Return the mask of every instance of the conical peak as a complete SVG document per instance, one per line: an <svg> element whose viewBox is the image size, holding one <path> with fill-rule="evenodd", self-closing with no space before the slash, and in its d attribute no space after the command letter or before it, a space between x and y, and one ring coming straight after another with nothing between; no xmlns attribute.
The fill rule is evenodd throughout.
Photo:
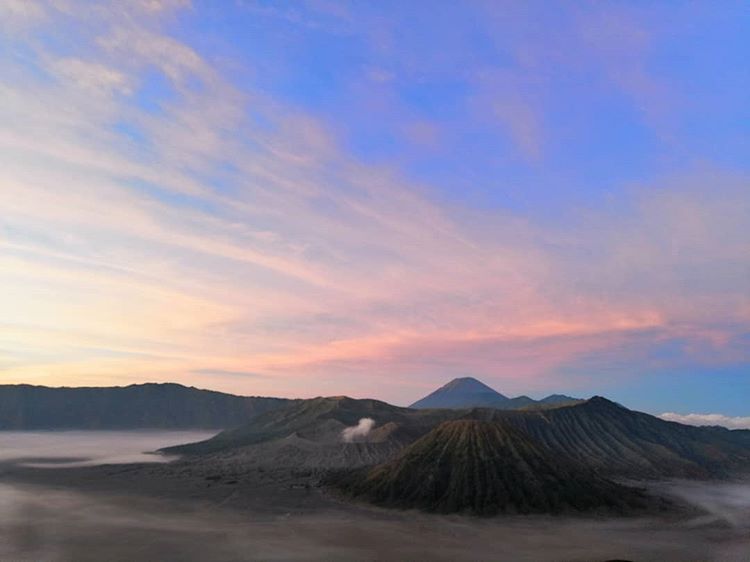
<svg viewBox="0 0 750 562"><path fill-rule="evenodd" d="M455 378L442 387L444 389L457 389L468 390L474 392L481 392L496 393L496 391L487 385L475 378L471 377L458 377L460 378Z"/></svg>
<svg viewBox="0 0 750 562"><path fill-rule="evenodd" d="M412 405L416 408L460 408L484 406L489 407L499 407L507 402L508 398L473 377L460 377L452 380Z"/></svg>

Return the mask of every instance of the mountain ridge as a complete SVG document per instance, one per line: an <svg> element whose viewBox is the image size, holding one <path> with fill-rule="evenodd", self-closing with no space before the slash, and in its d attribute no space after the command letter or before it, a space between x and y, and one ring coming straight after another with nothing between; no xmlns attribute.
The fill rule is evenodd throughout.
<svg viewBox="0 0 750 562"><path fill-rule="evenodd" d="M0 385L0 430L61 429L186 429L190 428L221 429L243 424L259 414L285 405L292 401L280 398L239 396L172 383L143 383L124 386L102 387L53 387L27 384Z"/></svg>
<svg viewBox="0 0 750 562"><path fill-rule="evenodd" d="M363 418L373 419L376 431L389 423L396 424L398 430L392 434L393 439L398 438L407 443L424 433L444 418L440 412L422 411L396 406L375 399L356 399L348 397L317 397L294 403L282 408L265 412L243 426L227 430L206 441L167 448L165 452L172 454L202 455L283 438L295 433L303 437L312 436L317 440L340 442L340 433L344 428L354 426Z"/></svg>
<svg viewBox="0 0 750 562"><path fill-rule="evenodd" d="M583 402L543 410L504 410L475 408L465 415L470 418L506 422L520 429L550 450L566 455L605 474L618 477L645 479L668 477L706 478L730 476L734 470L745 470L750 467L750 431L690 426L664 420L652 415L632 410L601 396L595 396Z"/></svg>
<svg viewBox="0 0 750 562"><path fill-rule="evenodd" d="M659 502L630 487L616 484L623 480L653 481L668 478L719 479L750 468L750 431L685 426L631 410L603 397L595 396L586 401L549 408L506 410L488 407L460 409L409 409L374 400L332 396L303 400L262 414L242 426L225 431L207 441L164 449L166 453L183 454L210 472L220 466L267 471L310 474L311 481L327 485L350 497L389 507L452 513L491 515L498 513L624 512L662 507ZM354 440L344 438L349 430L363 426L362 421L369 421Z"/></svg>
<svg viewBox="0 0 750 562"><path fill-rule="evenodd" d="M407 446L428 433L443 422L463 419L502 423L516 428L548 450L612 477L646 479L669 477L723 478L734 470L750 467L750 431L692 427L665 421L645 413L633 411L598 395L586 401L552 408L504 410L492 408L440 409L408 409L373 400L319 398L306 400L263 413L242 426L225 431L206 441L169 448L165 452L197 456L225 452L283 438L295 433L304 438L342 449L342 430L355 426L365 417L375 422L371 432L358 440L367 444L377 436L377 441L391 443L393 452Z"/></svg>

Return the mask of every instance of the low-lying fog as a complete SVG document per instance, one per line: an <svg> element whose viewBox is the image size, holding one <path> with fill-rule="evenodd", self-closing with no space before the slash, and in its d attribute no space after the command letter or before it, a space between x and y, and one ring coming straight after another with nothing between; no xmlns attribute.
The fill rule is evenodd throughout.
<svg viewBox="0 0 750 562"><path fill-rule="evenodd" d="M50 467L143 462L166 462L174 458L154 453L158 449L169 446L203 440L215 435L216 431L203 430L177 431L137 430L139 431L0 431L0 461L21 460L28 466L46 466Z"/></svg>
<svg viewBox="0 0 750 562"><path fill-rule="evenodd" d="M533 517L484 519L432 516L423 514L329 506L318 513L290 513L277 516L258 516L211 505L96 493L14 484L0 480L0 560L441 560L598 561L617 559L640 561L750 561L750 485L743 483L665 483L659 488L705 509L707 514L690 519L588 519ZM75 458L90 457L89 463L127 459L143 461L141 452L180 442L203 438L206 434L170 432L65 432L57 433L0 433L0 453L3 459Z"/></svg>

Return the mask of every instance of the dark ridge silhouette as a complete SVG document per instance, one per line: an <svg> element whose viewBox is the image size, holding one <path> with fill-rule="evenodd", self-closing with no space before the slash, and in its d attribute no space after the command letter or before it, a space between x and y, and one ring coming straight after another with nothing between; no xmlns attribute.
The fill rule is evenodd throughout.
<svg viewBox="0 0 750 562"><path fill-rule="evenodd" d="M598 476L592 471L559 455L553 455L522 432L509 424L471 420L446 421L410 446L396 459L371 469L340 478L335 485L348 494L384 506L402 508L414 508L443 513L459 512L480 515L527 513L557 513L595 510L624 512L649 506L651 502L640 491L613 483Z"/></svg>
<svg viewBox="0 0 750 562"><path fill-rule="evenodd" d="M576 403L582 402L582 400L578 398L571 397L566 395L558 394L552 394L538 401L539 403L551 405L568 405Z"/></svg>
<svg viewBox="0 0 750 562"><path fill-rule="evenodd" d="M181 429L194 428L221 429L244 424L260 414L286 405L292 401L277 398L243 397L169 383L148 383L119 387L51 387L28 385L0 385L0 430L60 429Z"/></svg>

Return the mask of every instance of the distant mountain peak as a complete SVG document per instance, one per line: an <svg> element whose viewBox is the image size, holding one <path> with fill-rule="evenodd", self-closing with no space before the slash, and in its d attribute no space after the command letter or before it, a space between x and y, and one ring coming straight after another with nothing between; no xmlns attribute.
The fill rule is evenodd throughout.
<svg viewBox="0 0 750 562"><path fill-rule="evenodd" d="M555 406L570 405L578 403L585 401L584 400L566 395L562 394L552 394L540 400L539 402L544 405Z"/></svg>
<svg viewBox="0 0 750 562"><path fill-rule="evenodd" d="M596 395L583 402L592 407L607 409L622 409L626 410L626 408L620 404L601 396Z"/></svg>
<svg viewBox="0 0 750 562"><path fill-rule="evenodd" d="M543 399L545 400L560 400L564 399L569 400L576 400L575 398L562 394L552 394Z"/></svg>
<svg viewBox="0 0 750 562"><path fill-rule="evenodd" d="M553 394L539 401L533 399L525 395L510 398L498 392L474 377L461 377L455 378L428 395L414 403L409 407L419 409L446 409L483 408L510 409L546 408L570 405L581 402L582 400L559 394Z"/></svg>
<svg viewBox="0 0 750 562"><path fill-rule="evenodd" d="M484 383L473 377L459 377L453 379L437 390L448 389L457 389L468 390L476 392L486 392L494 394L499 394L499 393Z"/></svg>
<svg viewBox="0 0 750 562"><path fill-rule="evenodd" d="M475 378L471 377L460 377L452 380L427 396L411 405L412 408L455 408L478 407L499 407L507 402L508 398Z"/></svg>

